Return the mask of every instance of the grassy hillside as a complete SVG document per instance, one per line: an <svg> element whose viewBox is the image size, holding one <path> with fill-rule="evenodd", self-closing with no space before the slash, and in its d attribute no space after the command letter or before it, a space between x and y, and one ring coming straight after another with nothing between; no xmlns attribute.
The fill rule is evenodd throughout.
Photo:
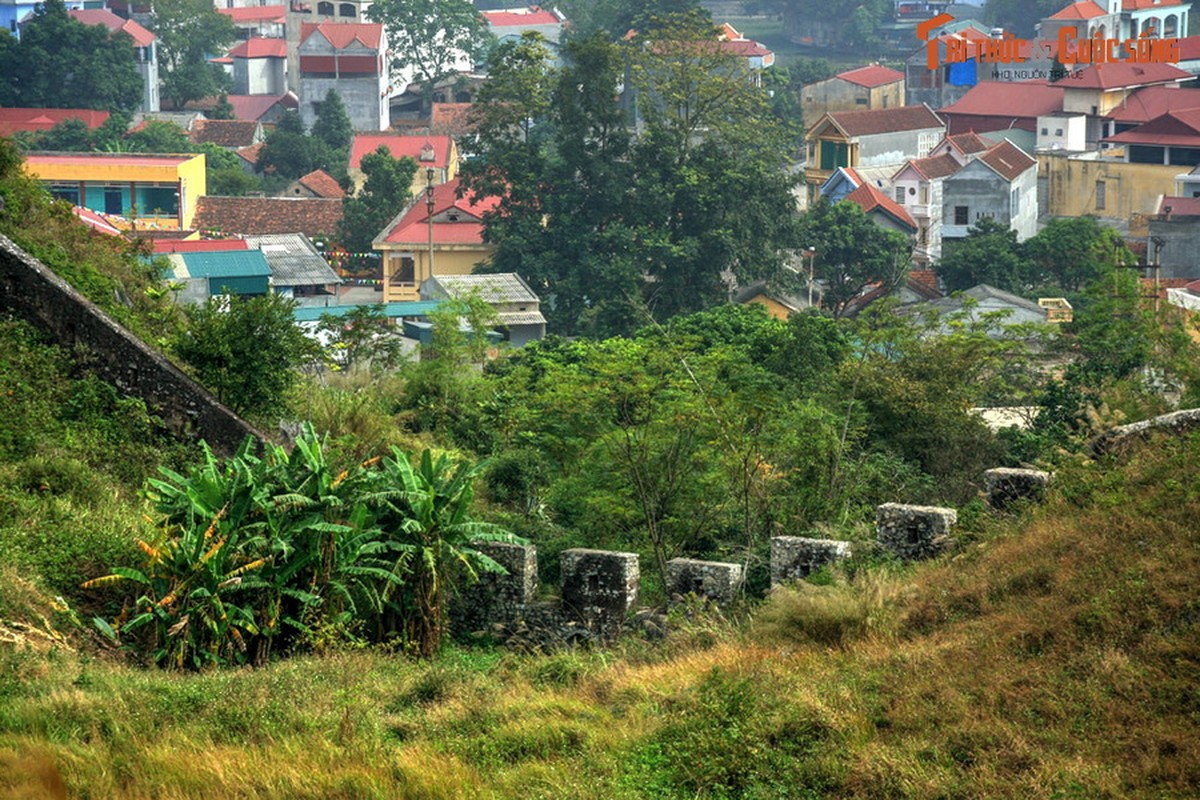
<svg viewBox="0 0 1200 800"><path fill-rule="evenodd" d="M960 533L955 555L907 570L872 570L772 598L746 628L701 615L683 621L666 642L625 641L612 651L523 656L490 649L454 649L427 665L378 651L340 651L261 669L186 676L136 670L113 663L77 631L55 641L48 629L56 612L31 586L0 580L4 643L0 651L0 797L170 798L175 797L446 797L599 798L644 797L1185 798L1200 794L1200 644L1195 586L1200 582L1200 438L1155 441L1122 463L1083 463L1064 469L1048 502L1019 518L979 521Z"/></svg>

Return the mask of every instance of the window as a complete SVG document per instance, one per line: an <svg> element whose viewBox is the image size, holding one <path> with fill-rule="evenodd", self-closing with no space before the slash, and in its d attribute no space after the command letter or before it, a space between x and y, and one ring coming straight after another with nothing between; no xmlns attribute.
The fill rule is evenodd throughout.
<svg viewBox="0 0 1200 800"><path fill-rule="evenodd" d="M351 18L356 17L357 10L354 4L350 3L341 3L339 6L339 16L344 17L349 17Z"/></svg>
<svg viewBox="0 0 1200 800"><path fill-rule="evenodd" d="M317 13L320 15L334 16L334 4L331 2L319 2L317 6Z"/></svg>
<svg viewBox="0 0 1200 800"><path fill-rule="evenodd" d="M905 191L903 187L897 186L894 190L895 201L902 204L904 203L905 195Z"/></svg>
<svg viewBox="0 0 1200 800"><path fill-rule="evenodd" d="M969 210L967 206L954 206L954 225L965 225L969 224Z"/></svg>
<svg viewBox="0 0 1200 800"><path fill-rule="evenodd" d="M1055 135L1059 137L1063 136L1063 132L1064 132L1062 128L1057 128L1055 131Z"/></svg>
<svg viewBox="0 0 1200 800"><path fill-rule="evenodd" d="M925 225L921 225L919 229L919 244L922 246L926 246L928 243L928 227Z"/></svg>
<svg viewBox="0 0 1200 800"><path fill-rule="evenodd" d="M927 185L922 185L920 188L920 197L919 202L922 204L929 204L929 189Z"/></svg>
<svg viewBox="0 0 1200 800"><path fill-rule="evenodd" d="M854 100L857 105L864 105L864 106L868 104L868 98L859 97Z"/></svg>
<svg viewBox="0 0 1200 800"><path fill-rule="evenodd" d="M1010 217L1016 217L1020 212L1020 194L1017 187L1013 187L1010 196Z"/></svg>
<svg viewBox="0 0 1200 800"><path fill-rule="evenodd" d="M104 213L108 214L119 215L123 213L124 207L122 190L118 188L106 188L104 191Z"/></svg>
<svg viewBox="0 0 1200 800"><path fill-rule="evenodd" d="M1047 136L1048 134L1048 128L1044 127L1042 128L1041 128L1040 132L1042 136Z"/></svg>
<svg viewBox="0 0 1200 800"><path fill-rule="evenodd" d="M1106 185L1105 181L1097 181L1096 186L1096 191L1095 195L1096 199L1095 206L1096 210L1105 210L1106 206Z"/></svg>
<svg viewBox="0 0 1200 800"><path fill-rule="evenodd" d="M415 282L415 267L414 258L411 253L404 253L399 256L399 266L392 279L392 284L411 284Z"/></svg>

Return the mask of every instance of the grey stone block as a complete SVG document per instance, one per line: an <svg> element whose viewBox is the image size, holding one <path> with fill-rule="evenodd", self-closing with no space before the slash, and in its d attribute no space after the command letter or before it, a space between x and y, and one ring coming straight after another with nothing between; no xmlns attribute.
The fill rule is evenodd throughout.
<svg viewBox="0 0 1200 800"><path fill-rule="evenodd" d="M902 559L911 560L933 557L943 551L948 543L949 531L957 521L957 513L955 509L888 503L877 507L876 535L879 544Z"/></svg>
<svg viewBox="0 0 1200 800"><path fill-rule="evenodd" d="M584 549L570 549L561 553L562 607L563 615L584 625L601 636L608 637L617 633L637 601L640 575L638 554Z"/></svg>
<svg viewBox="0 0 1200 800"><path fill-rule="evenodd" d="M770 569L772 587L784 582L803 579L813 572L825 566L851 556L852 548L850 542L788 536L779 536L771 538Z"/></svg>
<svg viewBox="0 0 1200 800"><path fill-rule="evenodd" d="M720 605L728 605L734 600L743 580L743 570L741 565L732 563L714 562L680 558L669 561L666 566L666 589L669 598L673 599L678 596L692 594L707 598Z"/></svg>
<svg viewBox="0 0 1200 800"><path fill-rule="evenodd" d="M1033 469L995 468L984 472L984 482L988 505L997 510L1002 510L1015 501L1024 500L1040 500L1051 478L1050 473Z"/></svg>
<svg viewBox="0 0 1200 800"><path fill-rule="evenodd" d="M526 608L533 603L538 587L537 555L535 546L495 542L476 542L472 547L495 561L505 569L506 573L480 572L476 583L464 589L451 605L451 616L456 629L470 631L484 630L494 623L507 623L521 616Z"/></svg>

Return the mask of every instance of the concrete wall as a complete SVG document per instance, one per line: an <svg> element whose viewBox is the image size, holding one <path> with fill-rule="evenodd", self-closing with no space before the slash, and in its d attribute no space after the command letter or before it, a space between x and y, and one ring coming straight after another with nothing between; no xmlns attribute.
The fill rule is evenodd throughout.
<svg viewBox="0 0 1200 800"><path fill-rule="evenodd" d="M925 157L943 137L945 132L943 128L930 128L857 137L858 145L858 161L854 166L870 167L874 166L899 165L912 158Z"/></svg>
<svg viewBox="0 0 1200 800"><path fill-rule="evenodd" d="M1160 277L1178 279L1200 279L1200 217L1192 216L1181 216L1165 221L1160 218L1152 218L1149 222L1149 237L1161 239L1164 243L1159 256L1159 262L1161 266Z"/></svg>
<svg viewBox="0 0 1200 800"><path fill-rule="evenodd" d="M233 58L233 69L234 94L264 94L279 95L286 91L286 58Z"/></svg>
<svg viewBox="0 0 1200 800"><path fill-rule="evenodd" d="M108 317L98 308L38 261L0 235L0 305L5 311L34 325L46 334L52 342L68 349L84 348L88 355L84 366L125 394L143 399L152 412L162 418L167 428L179 436L206 440L217 453L232 454L247 436L263 437L159 354Z"/></svg>
<svg viewBox="0 0 1200 800"><path fill-rule="evenodd" d="M942 239L966 237L969 228L986 215L1017 232L1018 241L1023 241L1036 233L1037 206L1037 169L1027 170L1010 183L976 159L957 172L943 180ZM966 206L968 210L968 225L955 225L955 210L956 206ZM1012 198L1014 188L1019 198L1017 213L1013 214Z"/></svg>
<svg viewBox="0 0 1200 800"><path fill-rule="evenodd" d="M1049 207L1041 211L1051 216L1078 216L1093 215L1103 219L1127 220L1135 214L1156 214L1160 196L1169 195L1174 191L1176 175L1185 170L1178 166L1126 163L1119 159L1118 151L1105 151L1113 153L1115 157L1102 159L1095 153L1072 155L1038 152L1039 174L1046 176ZM1103 207L1099 205L1100 194L1097 185L1104 182Z"/></svg>

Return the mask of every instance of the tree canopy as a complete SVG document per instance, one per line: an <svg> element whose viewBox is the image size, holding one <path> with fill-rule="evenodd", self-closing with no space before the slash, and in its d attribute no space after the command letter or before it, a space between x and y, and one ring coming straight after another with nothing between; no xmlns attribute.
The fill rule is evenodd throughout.
<svg viewBox="0 0 1200 800"><path fill-rule="evenodd" d="M133 112L141 103L143 86L132 41L126 34L112 34L102 25L85 25L68 16L63 0L47 0L37 6L31 19L23 23L20 41L4 31L0 36L0 99L0 106L98 109L116 112Z"/></svg>
<svg viewBox="0 0 1200 800"><path fill-rule="evenodd" d="M230 88L228 76L219 66L207 62L208 57L219 52L236 39L237 31L230 18L217 12L208 0L155 0L152 28L158 38L163 94L177 108L182 108L187 102L218 94Z"/></svg>
<svg viewBox="0 0 1200 800"><path fill-rule="evenodd" d="M409 202L413 179L419 166L412 158L395 159L384 145L362 158L361 167L367 178L359 195L345 200L343 217L339 225L341 244L351 252L369 252L373 240L384 228Z"/></svg>

